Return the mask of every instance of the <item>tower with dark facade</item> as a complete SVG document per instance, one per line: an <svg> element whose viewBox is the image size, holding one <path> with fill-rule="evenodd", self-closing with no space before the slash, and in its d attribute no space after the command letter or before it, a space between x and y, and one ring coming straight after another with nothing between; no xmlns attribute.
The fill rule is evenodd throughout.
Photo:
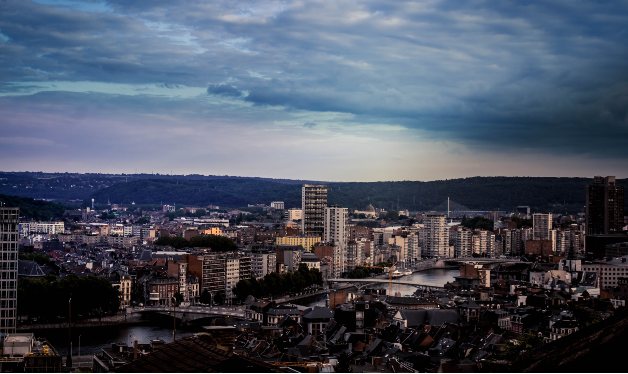
<svg viewBox="0 0 628 374"><path fill-rule="evenodd" d="M322 238L324 234L324 222L325 210L327 207L327 185L315 185L305 184L302 189L302 226L301 231L304 236L311 235L315 235Z"/></svg>
<svg viewBox="0 0 628 374"><path fill-rule="evenodd" d="M616 185L615 176L608 176L604 178L600 176L594 176L593 184L586 187L586 235L593 235L615 234L622 233L624 209L624 187Z"/></svg>
<svg viewBox="0 0 628 374"><path fill-rule="evenodd" d="M0 206L0 247L1 245L0 271L2 278L0 285L0 332L5 333L16 333L17 303L17 276L18 252L19 232L18 228L19 220L19 208L15 207L8 207Z"/></svg>

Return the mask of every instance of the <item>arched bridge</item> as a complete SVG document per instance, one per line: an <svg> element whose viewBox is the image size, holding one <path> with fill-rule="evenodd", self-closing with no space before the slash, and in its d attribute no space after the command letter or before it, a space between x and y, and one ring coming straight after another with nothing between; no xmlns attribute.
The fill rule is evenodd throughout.
<svg viewBox="0 0 628 374"><path fill-rule="evenodd" d="M334 282L357 283L376 283L389 284L391 280L385 279L368 278L358 279L346 279L328 279L327 282ZM425 284L421 284L417 282L409 280L393 280L392 283L397 284L413 286L421 289L436 290L444 290L444 287L440 286L431 285Z"/></svg>
<svg viewBox="0 0 628 374"><path fill-rule="evenodd" d="M232 317L245 318L245 311L246 310L232 307L226 307L192 306L186 307L176 307L176 318L185 321L191 321L197 319L211 317ZM127 308L127 314L135 314L151 312L169 316L173 316L175 312L174 308L170 306L147 306L143 307Z"/></svg>

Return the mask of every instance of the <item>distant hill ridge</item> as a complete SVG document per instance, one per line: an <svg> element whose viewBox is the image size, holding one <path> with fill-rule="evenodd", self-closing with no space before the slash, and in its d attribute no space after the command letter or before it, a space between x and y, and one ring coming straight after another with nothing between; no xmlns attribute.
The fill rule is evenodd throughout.
<svg viewBox="0 0 628 374"><path fill-rule="evenodd" d="M447 209L443 202L447 197L457 202L455 210L511 210L520 205L528 205L535 211L549 211L557 213L582 213L585 202L585 186L591 183L591 179L579 178L533 178L479 177L473 178L428 182L354 182L328 183L328 202L353 209L363 209L370 204L377 208L383 208L388 210L407 209L414 211L426 211L438 208ZM284 201L286 208L301 207L301 185L285 184L256 180L210 180L206 181L186 180L157 180L148 179L125 183L121 183L91 194L98 201L111 201L121 203L161 203L204 206L210 204L228 207L237 207L249 204L268 204L272 201ZM623 179L622 184L628 184Z"/></svg>
<svg viewBox="0 0 628 374"><path fill-rule="evenodd" d="M307 183L321 183L325 182L261 178L231 177L193 175L187 176L172 176L145 174L82 174L60 173L0 173L0 193L37 198L69 200L74 199L95 199L97 204L109 201L113 203L166 204L205 206L210 204L233 208L254 204L268 204L272 201L285 201L286 208L301 207L301 185ZM585 204L585 187L593 182L591 178L519 177L471 177L467 178L422 182L416 181L382 182L328 182L328 202L353 209L364 209L370 204L377 208L388 209L407 209L413 211L427 211L446 206L447 197L461 206L473 210L511 210L520 205L530 206L533 211L548 211L556 213L581 213ZM628 186L628 179L618 179L618 184Z"/></svg>

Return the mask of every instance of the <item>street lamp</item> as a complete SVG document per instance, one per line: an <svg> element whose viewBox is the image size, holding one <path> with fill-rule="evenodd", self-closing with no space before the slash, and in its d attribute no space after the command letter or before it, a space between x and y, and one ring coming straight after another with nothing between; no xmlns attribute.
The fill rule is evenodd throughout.
<svg viewBox="0 0 628 374"><path fill-rule="evenodd" d="M78 355L79 361L80 359L80 348L81 344L80 343L81 339L81 335L79 335L79 341L78 339L79 343L79 348L78 353L79 351Z"/></svg>
<svg viewBox="0 0 628 374"><path fill-rule="evenodd" d="M71 368L72 366L72 352L71 331L71 298L70 296L68 307L69 308L68 313L68 347L69 349L68 354L66 360L66 367Z"/></svg>

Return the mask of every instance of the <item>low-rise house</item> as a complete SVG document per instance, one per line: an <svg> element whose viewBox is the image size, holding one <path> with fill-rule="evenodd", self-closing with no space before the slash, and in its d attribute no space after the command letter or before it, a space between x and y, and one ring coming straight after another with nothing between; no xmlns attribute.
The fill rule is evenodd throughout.
<svg viewBox="0 0 628 374"><path fill-rule="evenodd" d="M563 320L558 322L557 322L552 325L550 334L549 339L550 341L554 341L563 337L571 334L579 330L578 325L576 321L570 320Z"/></svg>
<svg viewBox="0 0 628 374"><path fill-rule="evenodd" d="M333 316L333 312L331 309L324 307L316 306L307 312L303 317L303 322L307 327L307 333L317 339L325 333L328 324Z"/></svg>
<svg viewBox="0 0 628 374"><path fill-rule="evenodd" d="M459 306L459 312L462 318L468 322L480 320L479 319L480 306L474 301L469 299Z"/></svg>
<svg viewBox="0 0 628 374"><path fill-rule="evenodd" d="M294 320L298 323L302 322L301 321L301 314L296 306L292 305L283 305L270 308L267 313L267 326L277 326L279 322L283 317L288 316Z"/></svg>
<svg viewBox="0 0 628 374"><path fill-rule="evenodd" d="M172 304L172 299L179 290L179 282L177 278L157 278L150 281L148 287L150 293L147 302L148 305L155 305L168 306Z"/></svg>

